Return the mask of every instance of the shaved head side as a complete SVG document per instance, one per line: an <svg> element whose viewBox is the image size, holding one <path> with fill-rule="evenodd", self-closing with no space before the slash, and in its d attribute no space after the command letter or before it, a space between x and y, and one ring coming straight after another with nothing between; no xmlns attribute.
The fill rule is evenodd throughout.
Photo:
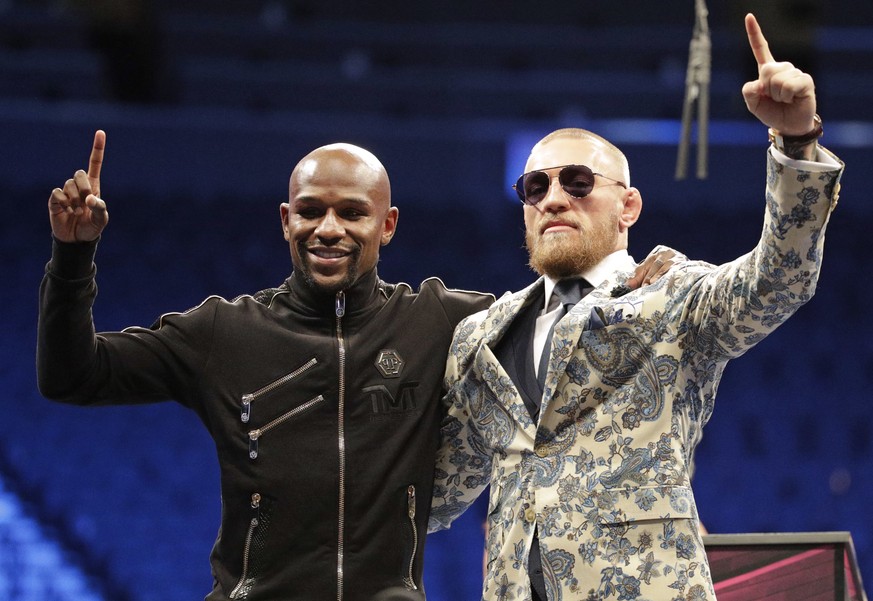
<svg viewBox="0 0 873 601"><path fill-rule="evenodd" d="M550 142L561 139L577 140L586 141L599 148L601 152L612 157L621 170L623 179L622 180L627 186L631 186L629 171L629 165L626 157L622 151L612 143L596 133L580 128L563 128L550 133L538 141L531 150L530 156L536 155L537 151Z"/></svg>
<svg viewBox="0 0 873 601"><path fill-rule="evenodd" d="M391 195L390 182L386 169L378 158L371 152L361 147L348 143L332 143L315 149L300 160L293 170L291 176L291 182L307 179L317 170L319 163L334 158L357 164L354 175L360 178L361 182L369 182L375 198L387 200L387 206L391 206Z"/></svg>

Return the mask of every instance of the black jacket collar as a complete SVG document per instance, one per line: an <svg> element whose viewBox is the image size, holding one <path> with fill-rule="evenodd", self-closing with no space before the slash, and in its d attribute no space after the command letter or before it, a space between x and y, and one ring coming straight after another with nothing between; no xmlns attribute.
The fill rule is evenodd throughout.
<svg viewBox="0 0 873 601"><path fill-rule="evenodd" d="M309 284L296 272L292 272L291 276L284 282L291 292L293 308L303 314L325 317L336 316L337 299L338 293L326 292ZM354 316L380 305L387 297L384 284L378 277L375 268L360 276L352 286L342 291L345 298L345 315Z"/></svg>

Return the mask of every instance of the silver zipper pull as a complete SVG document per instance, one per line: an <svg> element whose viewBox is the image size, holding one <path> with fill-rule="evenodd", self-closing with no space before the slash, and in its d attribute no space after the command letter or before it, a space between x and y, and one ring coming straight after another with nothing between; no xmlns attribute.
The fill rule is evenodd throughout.
<svg viewBox="0 0 873 601"><path fill-rule="evenodd" d="M415 494L415 489L414 485L409 485L407 490L408 512L408 516L414 519L416 511Z"/></svg>
<svg viewBox="0 0 873 601"><path fill-rule="evenodd" d="M413 546L409 558L408 573L404 578L404 583L409 590L419 590L413 578L414 565L416 554L418 547L418 533L415 521L416 505L416 492L414 484L407 487L407 510L413 537Z"/></svg>
<svg viewBox="0 0 873 601"><path fill-rule="evenodd" d="M260 513L259 509L260 507L261 496L258 492L251 494L251 500L250 504L252 509L254 510L254 514L251 520L251 525L256 527L259 523Z"/></svg>
<svg viewBox="0 0 873 601"><path fill-rule="evenodd" d="M258 456L258 439L261 433L262 432L258 429L249 432L248 435L250 440L249 445L249 455L250 459L256 459Z"/></svg>
<svg viewBox="0 0 873 601"><path fill-rule="evenodd" d="M241 422L246 423L249 421L251 413L251 403L254 398L252 394L244 394L242 398Z"/></svg>
<svg viewBox="0 0 873 601"><path fill-rule="evenodd" d="M337 317L343 317L345 313L345 296L343 291L337 292L336 299L335 311Z"/></svg>

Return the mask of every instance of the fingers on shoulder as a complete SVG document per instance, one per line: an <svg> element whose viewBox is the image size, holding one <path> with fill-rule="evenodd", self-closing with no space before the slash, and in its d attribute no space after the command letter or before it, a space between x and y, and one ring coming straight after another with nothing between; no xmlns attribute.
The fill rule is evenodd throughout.
<svg viewBox="0 0 873 601"><path fill-rule="evenodd" d="M679 255L674 251L670 250L666 250L659 253L654 259L653 264L644 282L646 284L650 284L655 282L668 273L671 268L676 264L676 259Z"/></svg>

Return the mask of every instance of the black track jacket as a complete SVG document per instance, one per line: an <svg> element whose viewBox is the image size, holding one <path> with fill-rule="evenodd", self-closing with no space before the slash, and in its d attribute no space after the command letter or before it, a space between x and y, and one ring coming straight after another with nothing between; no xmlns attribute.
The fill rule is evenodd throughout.
<svg viewBox="0 0 873 601"><path fill-rule="evenodd" d="M438 279L425 280L417 293L405 284L391 285L378 280L375 270L363 276L353 288L332 296L319 295L293 274L281 286L230 301L212 296L190 311L164 315L151 327L95 334L91 310L96 291L93 257L98 243L55 243L40 291L37 367L40 392L49 399L81 405L142 403L174 399L196 412L214 439L221 472L222 516L220 532L210 556L215 585L207 600L368 601L380 590L396 587L421 588L422 559L441 418L442 377L454 327L463 317L487 307L494 299L489 295L448 290Z"/></svg>

